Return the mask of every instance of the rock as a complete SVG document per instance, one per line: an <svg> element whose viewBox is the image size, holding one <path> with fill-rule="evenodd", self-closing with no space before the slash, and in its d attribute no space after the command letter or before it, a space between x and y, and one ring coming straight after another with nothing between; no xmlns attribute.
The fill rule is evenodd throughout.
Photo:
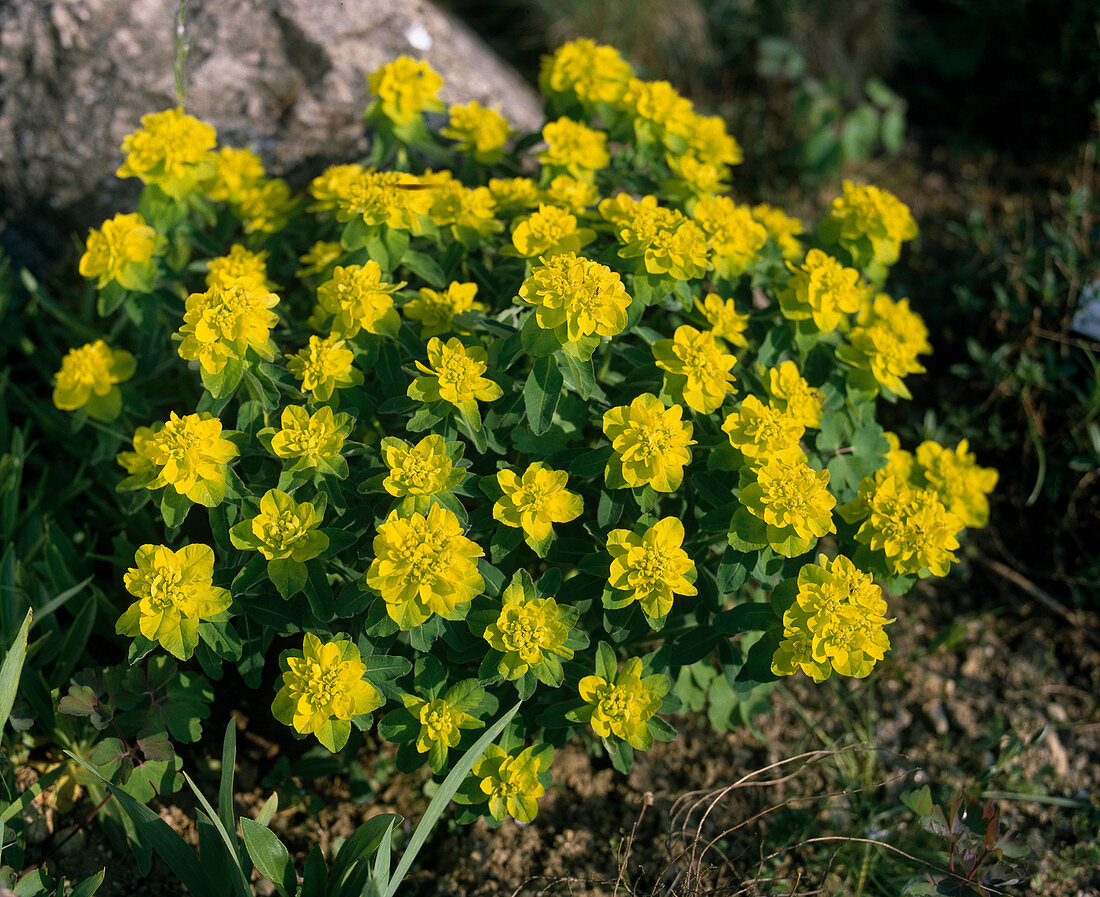
<svg viewBox="0 0 1100 897"><path fill-rule="evenodd" d="M187 58L187 111L215 125L222 145L253 146L271 172L300 182L327 163L354 159L367 146L361 116L369 98L365 74L403 53L428 60L444 77L443 100L454 103L474 99L499 108L519 129L538 129L542 109L536 93L456 19L423 0L191 0L186 8L190 52ZM141 115L175 106L174 39L176 4L173 0L10 0L0 5L0 238L9 254L52 259L72 243L69 237L134 204L141 183L113 177L122 160L119 147L124 136L139 127Z"/></svg>

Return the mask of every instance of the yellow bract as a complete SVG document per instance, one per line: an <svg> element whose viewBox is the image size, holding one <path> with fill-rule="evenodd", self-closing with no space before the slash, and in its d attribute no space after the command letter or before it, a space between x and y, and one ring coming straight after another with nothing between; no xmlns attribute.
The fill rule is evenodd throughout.
<svg viewBox="0 0 1100 897"><path fill-rule="evenodd" d="M789 360L767 372L766 386L772 398L771 403L778 410L785 413L804 427L811 428L819 428L821 424L824 395L820 390L810 387L806 380L801 376L795 363Z"/></svg>
<svg viewBox="0 0 1100 897"><path fill-rule="evenodd" d="M711 327L712 334L735 346L747 346L748 342L744 335L748 325L749 315L738 312L733 299L723 300L717 293L708 293L702 301L696 299L696 307L704 316Z"/></svg>
<svg viewBox="0 0 1100 897"><path fill-rule="evenodd" d="M592 40L583 38L562 45L551 55L542 57L539 78L539 86L542 92L550 97L559 96L574 97L587 108L593 108L598 101L611 104L620 99L633 72L630 66L613 47L595 44Z"/></svg>
<svg viewBox="0 0 1100 897"><path fill-rule="evenodd" d="M139 635L159 643L170 653L181 659L189 659L199 643L199 622L215 617L228 609L231 603L229 590L212 585L214 555L212 548L194 543L176 551L162 545L145 544L137 550L134 567L128 569L123 579L127 591L138 599L122 615L116 623L116 633L133 637Z"/></svg>
<svg viewBox="0 0 1100 897"><path fill-rule="evenodd" d="M152 257L163 253L167 241L148 225L140 214L118 214L103 223L100 229L90 229L86 249L79 262L79 273L86 278L95 278L100 290L113 280L125 289L140 292L148 292L152 290L156 277L156 267Z"/></svg>
<svg viewBox="0 0 1100 897"><path fill-rule="evenodd" d="M276 350L270 339L270 328L277 323L278 317L272 310L279 302L278 296L268 291L260 280L240 278L213 284L204 293L191 293L186 300L184 322L179 331L182 338L179 348L180 357L189 360L198 360L204 371L214 375L220 373L229 359L243 359L250 348L263 360L272 361Z"/></svg>
<svg viewBox="0 0 1100 897"><path fill-rule="evenodd" d="M467 348L456 336L444 343L434 336L427 345L428 366L417 360L416 365L424 373L410 384L407 393L411 398L425 402L445 401L462 410L468 421L479 426L480 416L476 406L478 401L494 401L503 395L503 389L493 381L483 376L487 368L487 351L480 347Z"/></svg>
<svg viewBox="0 0 1100 897"><path fill-rule="evenodd" d="M281 686L271 707L276 719L303 734L314 734L325 747L334 752L343 747L350 734L350 719L371 712L383 705L383 698L374 686L363 679L366 669L357 647L351 641L341 640L325 643L310 632L304 636L302 652L291 652L286 662L288 668L282 673Z"/></svg>
<svg viewBox="0 0 1100 897"><path fill-rule="evenodd" d="M377 96L376 105L381 114L397 127L408 126L418 119L423 111L443 112L445 107L437 97L438 92L443 86L443 78L425 61L418 61L404 55L368 74L367 79L371 91Z"/></svg>
<svg viewBox="0 0 1100 897"><path fill-rule="evenodd" d="M542 135L548 147L536 155L542 164L556 173L567 173L583 181L591 182L596 171L605 168L611 161L606 147L608 135L571 119L562 117L543 126Z"/></svg>
<svg viewBox="0 0 1100 897"><path fill-rule="evenodd" d="M773 656L771 670L776 675L790 675L798 668L818 682L827 679L834 671L845 676L866 677L889 648L889 640L883 628L892 621L885 618L886 606L881 591L869 575L861 571L846 557L838 556L831 561L821 554L817 563L802 566L797 579L798 589L795 601L783 616L783 639Z"/></svg>
<svg viewBox="0 0 1100 897"><path fill-rule="evenodd" d="M794 461L804 459L804 454L799 444L805 429L804 424L788 411L779 409L770 403L766 405L755 396L750 394L745 397L737 411L727 416L721 428L727 434L731 445L740 451L749 465L756 465L771 459Z"/></svg>
<svg viewBox="0 0 1100 897"><path fill-rule="evenodd" d="M591 229L578 227L577 218L567 210L557 206L540 204L537 212L518 222L513 232L512 243L519 255L526 257L549 256L565 252L574 253L595 239L595 232Z"/></svg>
<svg viewBox="0 0 1100 897"><path fill-rule="evenodd" d="M52 397L54 405L61 410L71 411L84 407L91 418L103 421L112 421L121 413L121 392L116 384L132 378L136 368L136 359L127 351L110 349L102 339L83 346L71 349L62 360L61 368L56 375Z"/></svg>
<svg viewBox="0 0 1100 897"><path fill-rule="evenodd" d="M498 670L508 680L518 679L532 668L544 679L553 677L559 685L561 678L560 661L572 658L574 653L572 649L565 646L576 613L573 609L561 606L551 597L539 598L532 588L514 578L502 594L502 608L495 622L486 627L484 637L490 647L502 654ZM546 675L546 666L556 670L556 674Z"/></svg>
<svg viewBox="0 0 1100 897"><path fill-rule="evenodd" d="M454 316L470 311L487 311L488 307L482 303L473 301L478 289L477 283L451 282L444 292L425 287L419 290L419 296L402 307L402 312L407 317L421 322L421 337L426 338L457 329L454 324Z"/></svg>
<svg viewBox="0 0 1100 897"><path fill-rule="evenodd" d="M635 487L649 485L658 492L674 492L683 480L683 467L691 461L690 445L694 445L692 424L682 420L683 410L678 404L667 408L656 396L646 393L634 399L629 406L619 406L606 411L603 417L603 431L611 442L614 453L605 470L605 478L610 488Z"/></svg>
<svg viewBox="0 0 1100 897"><path fill-rule="evenodd" d="M793 274L786 288L779 293L780 308L785 317L794 320L812 319L816 327L822 331L835 330L845 315L859 310L864 290L860 283L859 271L843 266L835 259L816 249L811 249L807 254L805 263L798 268L787 262Z"/></svg>
<svg viewBox="0 0 1100 897"><path fill-rule="evenodd" d="M311 502L296 502L289 494L277 489L269 489L261 499L258 515L233 526L230 532L231 543L239 549L259 551L266 560L290 560L301 563L315 558L329 546L329 537L316 529L322 519Z"/></svg>
<svg viewBox="0 0 1100 897"><path fill-rule="evenodd" d="M220 504L225 494L225 473L227 463L239 454L237 447L222 436L221 421L207 413L179 416L173 411L168 421L149 431L141 441L135 433L134 450L148 460L151 469L156 471L156 477L144 485L150 489L169 486L195 503L210 507Z"/></svg>
<svg viewBox="0 0 1100 897"><path fill-rule="evenodd" d="M712 264L717 275L728 280L733 280L741 275L763 247L767 239L767 230L756 221L747 207L737 205L727 196L701 198L695 205L692 213L694 221L705 232L712 259Z"/></svg>
<svg viewBox="0 0 1100 897"><path fill-rule="evenodd" d="M614 735L639 750L645 750L652 746L654 740L647 724L660 707L662 697L668 690L668 679L662 675L642 676L642 660L629 657L612 681L594 675L586 676L579 682L579 695L588 705L585 709L592 727L597 735L605 739Z"/></svg>
<svg viewBox="0 0 1100 897"><path fill-rule="evenodd" d="M375 556L366 575L365 584L383 597L389 616L404 630L420 625L434 613L447 617L480 593L485 584L474 560L484 554L482 548L464 536L460 522L452 511L433 504L426 515L414 512L405 518L394 510L379 528L373 544Z"/></svg>
<svg viewBox="0 0 1100 897"><path fill-rule="evenodd" d="M431 434L422 438L415 447L396 437L383 437L381 444L382 459L390 471L382 486L392 495L397 497L434 495L454 488L465 477L465 471L455 466L442 436Z"/></svg>
<svg viewBox="0 0 1100 897"><path fill-rule="evenodd" d="M733 391L731 371L737 357L723 352L712 332L701 332L688 324L676 328L674 339L659 340L651 346L657 366L665 370L664 389L692 409L703 414L709 414L720 407L729 393Z"/></svg>
<svg viewBox="0 0 1100 897"><path fill-rule="evenodd" d="M491 744L473 769L473 776L480 780L480 789L487 797L490 814L499 821L510 815L519 822L530 823L537 813L537 800L546 792L539 780L539 774L545 770L543 756L535 754L535 746L526 748L514 757L495 744ZM544 762L549 766L549 755Z"/></svg>
<svg viewBox="0 0 1100 897"><path fill-rule="evenodd" d="M363 265L336 266L330 279L321 284L317 290L318 303L324 317L332 316L331 333L345 339L350 339L362 331L395 337L401 324L391 294L404 286L404 282L394 284L382 282L381 266L371 259Z"/></svg>
<svg viewBox="0 0 1100 897"><path fill-rule="evenodd" d="M442 135L458 142L458 148L469 153L479 162L489 165L494 164L500 160L506 142L513 132L506 118L495 110L486 108L476 101L472 101L464 105L451 106L449 112L449 125L439 131Z"/></svg>
<svg viewBox="0 0 1100 897"><path fill-rule="evenodd" d="M128 157L115 174L119 177L139 176L146 184L158 186L165 194L175 199L181 199L214 174L215 168L213 149L216 141L216 132L213 127L183 112L182 107L142 116L140 129L124 138L121 149Z"/></svg>
<svg viewBox="0 0 1100 897"><path fill-rule="evenodd" d="M535 542L546 539L552 534L552 523L565 523L577 518L582 513L583 505L581 497L565 489L568 476L565 472L551 469L541 462L534 462L528 466L520 478L513 470L500 470L495 477L504 495L493 506L493 517L507 526L520 529Z"/></svg>
<svg viewBox="0 0 1100 897"><path fill-rule="evenodd" d="M316 336L310 337L308 346L288 358L286 363L287 371L301 381L302 392L310 392L317 401L326 401L330 399L335 389L358 385L363 382L363 374L353 367L354 355L343 340L334 335L322 339Z"/></svg>
<svg viewBox="0 0 1100 897"><path fill-rule="evenodd" d="M208 263L208 272L205 279L207 287L217 286L224 287L238 280L248 281L265 292L273 289L274 285L268 279L266 260L268 255L266 251L254 252L239 244L234 244L227 255L211 259Z"/></svg>
<svg viewBox="0 0 1100 897"><path fill-rule="evenodd" d="M283 409L281 416L281 429L273 433L271 441L271 450L278 457L291 460L296 468L313 468L323 461L331 462L339 458L344 441L352 429L352 418L346 413L334 413L330 407L324 405L311 415L304 407L290 405Z"/></svg>
<svg viewBox="0 0 1100 897"><path fill-rule="evenodd" d="M698 591L684 575L695 570L694 563L682 547L685 532L683 525L677 518L667 517L658 521L640 536L630 530L614 529L608 535L607 548L612 559L609 582L612 587L625 595L625 605L638 600L647 616L653 618L664 618L672 608L674 595L694 596Z"/></svg>
<svg viewBox="0 0 1100 897"><path fill-rule="evenodd" d="M752 514L766 524L767 543L777 552L787 557L793 557L806 552L818 538L837 531L831 515L837 500L828 490L829 471L816 471L802 460L793 461L771 458L753 471L753 478L740 489L740 503Z"/></svg>

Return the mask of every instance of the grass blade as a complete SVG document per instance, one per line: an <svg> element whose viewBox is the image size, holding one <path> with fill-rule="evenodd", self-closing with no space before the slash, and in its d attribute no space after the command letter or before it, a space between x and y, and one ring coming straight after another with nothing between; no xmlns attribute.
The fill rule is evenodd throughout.
<svg viewBox="0 0 1100 897"><path fill-rule="evenodd" d="M23 622L0 668L0 731L7 722L14 704L18 686L26 656L28 634L33 618L33 610L28 610Z"/></svg>

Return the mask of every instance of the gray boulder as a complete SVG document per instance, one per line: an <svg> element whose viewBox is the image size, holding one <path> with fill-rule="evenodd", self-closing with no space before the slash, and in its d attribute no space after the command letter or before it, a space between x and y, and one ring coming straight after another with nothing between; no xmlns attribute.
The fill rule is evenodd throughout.
<svg viewBox="0 0 1100 897"><path fill-rule="evenodd" d="M369 99L365 74L403 53L428 60L444 77L443 100L453 103L474 99L499 108L519 129L536 129L542 124L539 97L458 20L423 0L190 0L186 9L187 33L192 42L187 60L187 111L216 126L221 144L253 147L272 173L300 181L327 163L353 159L367 147L361 115ZM72 243L67 234L81 232L135 203L140 183L115 179L123 136L139 127L141 115L175 106L175 0L8 0L0 4L0 239L8 253L27 265L56 259Z"/></svg>

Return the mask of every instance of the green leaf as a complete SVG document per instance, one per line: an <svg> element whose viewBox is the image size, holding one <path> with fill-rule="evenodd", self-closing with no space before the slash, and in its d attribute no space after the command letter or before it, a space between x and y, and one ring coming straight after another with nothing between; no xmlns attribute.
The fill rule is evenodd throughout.
<svg viewBox="0 0 1100 897"><path fill-rule="evenodd" d="M216 829L238 873L233 882L242 897L253 897L251 888L245 875L238 853L238 847L235 837L230 835L228 829L223 824L201 791L187 773L183 771L182 776L195 795L207 816Z"/></svg>
<svg viewBox="0 0 1100 897"><path fill-rule="evenodd" d="M227 831L235 831L235 817L233 804L234 782L234 772L236 756L236 717L230 717L224 736L221 763L221 774L219 784L218 809L220 820Z"/></svg>
<svg viewBox="0 0 1100 897"><path fill-rule="evenodd" d="M412 250L406 249L402 257L402 264L431 287L442 289L447 282L441 267L428 255Z"/></svg>
<svg viewBox="0 0 1100 897"><path fill-rule="evenodd" d="M302 590L306 584L308 576L306 565L301 562L288 558L282 559L272 559L267 562L267 569L268 577L284 599L288 599Z"/></svg>
<svg viewBox="0 0 1100 897"><path fill-rule="evenodd" d="M186 841L153 811L102 776L86 763L70 751L65 754L78 763L98 778L119 803L136 828L139 836L153 847L176 876L193 895L213 895L223 893L223 889L216 886Z"/></svg>
<svg viewBox="0 0 1100 897"><path fill-rule="evenodd" d="M364 859L369 862L394 825L400 824L404 819L399 815L386 813L373 816L357 828L341 847L333 863L331 878L335 886L341 885L357 862Z"/></svg>
<svg viewBox="0 0 1100 897"><path fill-rule="evenodd" d="M764 521L758 518L742 506L735 512L731 521L728 536L728 542L731 547L740 552L754 552L768 545L767 527Z"/></svg>
<svg viewBox="0 0 1100 897"><path fill-rule="evenodd" d="M596 388L593 364L591 359L581 361L566 352L559 352L556 357L565 362L563 377L565 386L586 401L591 397Z"/></svg>
<svg viewBox="0 0 1100 897"><path fill-rule="evenodd" d="M394 897L419 851L427 841L436 823L476 763L482 756L487 748L500 734L520 709L521 704L517 702L513 707L499 718L456 763L433 797L413 832L400 861L394 872L389 885L382 897Z"/></svg>
<svg viewBox="0 0 1100 897"><path fill-rule="evenodd" d="M170 529L180 526L186 517L192 505L191 501L187 496L179 494L172 485L168 485L163 488L160 507L165 526Z"/></svg>
<svg viewBox="0 0 1100 897"><path fill-rule="evenodd" d="M540 436L550 429L561 394L563 378L553 355L536 359L524 387L524 399L528 423L533 433Z"/></svg>
<svg viewBox="0 0 1100 897"><path fill-rule="evenodd" d="M728 635L733 635L751 631L764 631L777 624L776 613L770 602L747 602L718 613L713 619L713 625L718 632Z"/></svg>
<svg viewBox="0 0 1100 897"><path fill-rule="evenodd" d="M270 829L246 817L241 817L240 824L245 847L257 870L266 878L273 883L282 897L294 897L297 889L297 881L289 851Z"/></svg>
<svg viewBox="0 0 1100 897"><path fill-rule="evenodd" d="M755 552L742 552L729 545L725 551L718 568L716 577L718 590L724 595L736 593L748 579L757 559Z"/></svg>
<svg viewBox="0 0 1100 897"><path fill-rule="evenodd" d="M617 674L618 669L618 665L615 653L611 646L605 642L600 642L597 647L595 671L596 675L609 682L614 680Z"/></svg>
<svg viewBox="0 0 1100 897"><path fill-rule="evenodd" d="M27 613L11 647L10 647L0 668L0 731L8 721L14 703L26 656L28 635L33 618L33 611L29 608Z"/></svg>
<svg viewBox="0 0 1100 897"><path fill-rule="evenodd" d="M528 355L534 358L548 356L559 350L561 345L557 337L552 331L542 329L538 324L534 312L526 317L521 329L521 343L524 350Z"/></svg>

